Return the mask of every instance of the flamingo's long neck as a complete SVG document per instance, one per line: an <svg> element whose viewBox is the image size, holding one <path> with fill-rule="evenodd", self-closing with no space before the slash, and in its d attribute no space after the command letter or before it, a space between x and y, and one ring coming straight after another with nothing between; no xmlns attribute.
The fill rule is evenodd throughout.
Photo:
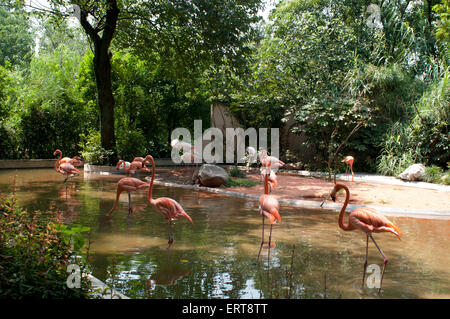
<svg viewBox="0 0 450 319"><path fill-rule="evenodd" d="M269 177L266 171L265 177L264 188L264 192L265 194L269 194L269 187L268 178L269 180L268 176Z"/></svg>
<svg viewBox="0 0 450 319"><path fill-rule="evenodd" d="M337 193L340 189L344 189L346 193L346 196L344 204L342 208L341 209L338 220L339 226L342 229L348 231L346 230L350 230L354 229L350 227L349 224L344 224L343 219L345 211L349 201L350 196L350 192L347 186L342 184L337 184L336 187L336 191Z"/></svg>
<svg viewBox="0 0 450 319"><path fill-rule="evenodd" d="M155 162L153 158L154 157L150 157L152 164L152 176L150 185L148 193L148 199L151 204L153 202L152 193L153 186L154 182L155 170Z"/></svg>
<svg viewBox="0 0 450 319"><path fill-rule="evenodd" d="M58 151L55 151L55 153L59 153L59 157L56 162L55 165L55 171L58 171L58 167L60 162L62 158L62 152L60 150L56 150Z"/></svg>

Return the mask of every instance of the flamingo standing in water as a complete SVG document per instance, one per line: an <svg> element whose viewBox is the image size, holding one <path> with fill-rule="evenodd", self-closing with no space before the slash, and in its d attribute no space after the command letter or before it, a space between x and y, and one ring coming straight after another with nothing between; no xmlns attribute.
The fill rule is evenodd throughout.
<svg viewBox="0 0 450 319"><path fill-rule="evenodd" d="M344 162L348 165L349 165L349 167L347 166L346 170L346 174L348 173L348 169L350 167L351 172L352 176L352 183L354 180L354 175L352 167L353 166L354 158L351 156L347 156L341 161Z"/></svg>
<svg viewBox="0 0 450 319"><path fill-rule="evenodd" d="M131 192L134 192L146 187L149 187L149 183L141 181L141 180L136 178L130 177L126 177L121 179L120 179L117 186L116 199L114 204L111 210L109 211L108 216L111 216L118 204L120 196L120 194L124 191L128 192L129 210L129 215L131 215L133 210L132 205L131 196Z"/></svg>
<svg viewBox="0 0 450 319"><path fill-rule="evenodd" d="M338 218L339 227L345 231L359 230L366 233L366 253L364 265L363 279L362 283L364 286L364 282L368 259L368 249L369 237L372 240L384 259L384 264L381 277L379 291L381 291L381 286L388 260L379 246L373 237L371 233L389 232L395 235L399 240L401 235L403 235L402 231L392 222L387 219L384 215L382 215L375 210L367 207L356 208L349 213L348 224L344 224L343 217L350 198L350 192L347 186L343 184L336 184L330 193L330 197L335 201L337 192L342 189L344 189L346 193L345 201Z"/></svg>
<svg viewBox="0 0 450 319"><path fill-rule="evenodd" d="M281 217L279 213L279 207L280 209L279 201L273 195L269 195L269 181L270 161L263 170L265 178L264 189L264 194L260 196L259 205L260 213L262 217L262 229L261 242L259 251L258 256L258 261L264 242L264 224L265 222L264 217L268 218L270 223L270 231L268 247L268 260L270 257L270 252L272 229L273 224L277 221L281 222Z"/></svg>
<svg viewBox="0 0 450 319"><path fill-rule="evenodd" d="M76 167L83 165L83 162L82 162L80 157L78 156L74 156L73 158L65 157L61 159L59 163L61 164L64 163L69 163Z"/></svg>
<svg viewBox="0 0 450 319"><path fill-rule="evenodd" d="M66 196L67 194L67 180L71 177L77 176L80 175L80 171L74 167L71 163L67 162L65 162L61 163L62 157L62 152L58 149L54 151L54 156L58 155L59 153L59 157L55 164L55 171L65 176L66 176L64 181L66 188Z"/></svg>
<svg viewBox="0 0 450 319"><path fill-rule="evenodd" d="M185 212L183 208L178 202L173 199L167 197L163 197L155 199L152 198L152 193L153 187L156 168L154 159L151 155L147 155L146 158L149 158L152 164L152 176L148 193L148 199L151 206L161 214L167 220L168 224L169 240L168 242L169 246L173 243L173 227L172 220L182 217L187 218L193 225L193 222L189 215Z"/></svg>
<svg viewBox="0 0 450 319"><path fill-rule="evenodd" d="M55 170L57 170L57 168L60 164L64 163L68 163L71 164L76 167L83 165L83 163L80 158L79 156L74 156L73 158L67 157L62 157L62 153L58 148L56 151L55 149L54 155L55 157L58 153L60 155L55 165Z"/></svg>

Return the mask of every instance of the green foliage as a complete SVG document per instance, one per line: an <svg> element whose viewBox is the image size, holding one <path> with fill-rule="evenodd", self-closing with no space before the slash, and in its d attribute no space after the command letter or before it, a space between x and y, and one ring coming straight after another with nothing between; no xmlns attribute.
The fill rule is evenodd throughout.
<svg viewBox="0 0 450 319"><path fill-rule="evenodd" d="M25 11L19 8L15 8L14 10L11 10L6 6L1 5L0 8L0 65L4 65L6 61L7 61L13 64L21 64L29 62L32 52L33 39L30 30L31 26L28 15Z"/></svg>
<svg viewBox="0 0 450 319"><path fill-rule="evenodd" d="M378 164L378 171L383 174L396 175L413 163L421 162L430 166L436 165L444 169L450 160L450 129L449 125L450 111L450 89L448 80L449 76L448 70L439 82L433 83L429 86L422 96L414 105L416 113L413 119L408 123L404 123L398 122L393 124L390 130L386 135L382 147L382 152Z"/></svg>
<svg viewBox="0 0 450 319"><path fill-rule="evenodd" d="M56 228L57 230L63 234L64 239L66 243L72 246L74 251L80 253L85 244L85 240L83 234L81 233L90 231L90 227L83 227L79 226L73 227L69 229L67 225L62 224L58 224Z"/></svg>
<svg viewBox="0 0 450 319"><path fill-rule="evenodd" d="M418 160L420 160L420 149L412 149L409 144L411 132L411 127L396 121L391 127L383 139L382 152L378 159L377 170L380 174L387 175L396 176L399 174L409 166L413 164Z"/></svg>
<svg viewBox="0 0 450 319"><path fill-rule="evenodd" d="M202 119L204 127L209 124L209 106L204 95L198 90L183 86L181 82L171 78L169 73L164 70L160 64L156 64L140 59L133 53L118 51L114 53L112 63L113 89L116 100L116 132L118 136L117 147L121 149L125 148L123 136L125 132L141 132L144 137L140 139L142 147L135 151L143 154L150 153L158 157L167 157L171 154L169 140L172 130L178 127L193 128L194 119Z"/></svg>
<svg viewBox="0 0 450 319"><path fill-rule="evenodd" d="M426 167L425 174L422 180L426 182L435 183L439 183L442 175L443 173L443 169L437 166L432 166L430 167Z"/></svg>
<svg viewBox="0 0 450 319"><path fill-rule="evenodd" d="M438 23L438 27L436 31L436 35L437 39L442 40L440 41L450 42L450 1L448 0L441 0L441 4L437 4L433 6L433 11L434 11L440 15L440 19Z"/></svg>
<svg viewBox="0 0 450 319"><path fill-rule="evenodd" d="M101 139L100 132L96 131L91 131L88 135L82 134L80 136L80 142L79 146L81 150L81 155L84 160L88 163L93 165L97 165L114 164L112 163L108 163L108 158L112 155L112 151L104 149L101 145Z"/></svg>
<svg viewBox="0 0 450 319"><path fill-rule="evenodd" d="M225 184L224 184L220 186L226 188L233 187L250 187L258 185L260 183L250 180L229 178Z"/></svg>
<svg viewBox="0 0 450 319"><path fill-rule="evenodd" d="M229 175L233 177L245 178L248 176L243 171L238 168L238 167L235 166L230 170Z"/></svg>
<svg viewBox="0 0 450 319"><path fill-rule="evenodd" d="M14 196L9 199L2 199L0 203L0 278L0 298L20 299L28 297L39 298L86 298L90 283L86 278L81 277L81 289L69 289L66 284L68 275L66 271L68 265L75 262L71 259L73 251L59 230L63 227L59 218L51 212L43 213L37 211L30 213L16 207L16 200Z"/></svg>
<svg viewBox="0 0 450 319"><path fill-rule="evenodd" d="M146 147L145 148L146 143L146 139L143 134L142 130L138 129L133 130L128 131L124 130L118 132L117 139L117 151L119 158L128 161L132 161L134 157L139 156L144 157L148 153Z"/></svg>
<svg viewBox="0 0 450 319"><path fill-rule="evenodd" d="M80 95L76 88L75 81L78 71L78 67L81 57L75 53L69 45L61 45L51 51L41 51L39 56L34 56L26 72L15 72L15 92L9 96L11 103L8 121L10 130L15 132L19 139L19 148L15 157L23 156L26 152L31 158L50 158L57 147L67 154L77 154L78 150L79 135L92 126L96 119L92 116L91 109L84 104Z"/></svg>

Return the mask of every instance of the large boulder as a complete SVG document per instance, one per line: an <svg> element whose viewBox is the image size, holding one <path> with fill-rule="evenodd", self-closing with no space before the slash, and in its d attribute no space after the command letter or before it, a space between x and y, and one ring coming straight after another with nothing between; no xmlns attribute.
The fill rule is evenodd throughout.
<svg viewBox="0 0 450 319"><path fill-rule="evenodd" d="M414 164L410 166L400 174L399 173L398 177L404 180L415 181L419 180L424 176L425 172L425 166L421 164Z"/></svg>
<svg viewBox="0 0 450 319"><path fill-rule="evenodd" d="M205 164L201 166L201 167L198 173L198 179L201 185L209 187L218 187L226 183L228 176L227 172L222 168L218 166L211 164Z"/></svg>

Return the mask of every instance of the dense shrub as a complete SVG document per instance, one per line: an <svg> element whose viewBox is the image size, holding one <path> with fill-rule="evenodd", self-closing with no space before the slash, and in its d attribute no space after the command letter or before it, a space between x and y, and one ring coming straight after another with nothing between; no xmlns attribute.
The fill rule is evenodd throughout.
<svg viewBox="0 0 450 319"><path fill-rule="evenodd" d="M92 131L86 135L81 133L81 140L79 145L81 149L81 155L85 162L91 164L105 165L106 164L116 164L114 163L109 163L108 160L113 152L105 149L101 145L101 137L100 132L96 131Z"/></svg>
<svg viewBox="0 0 450 319"><path fill-rule="evenodd" d="M20 299L28 297L39 298L86 298L89 287L89 281L82 276L80 289L70 289L67 285L67 265L75 261L70 259L73 253L71 249L71 242L65 239L63 232L57 229L63 226L58 216L51 212L43 213L38 211L28 212L17 207L14 195L11 199L0 199L0 298L7 298Z"/></svg>
<svg viewBox="0 0 450 319"><path fill-rule="evenodd" d="M139 156L144 157L149 153L146 148L146 139L143 134L142 130L138 129L131 130L120 130L117 136L117 151L119 158L128 161L132 161L134 157Z"/></svg>

